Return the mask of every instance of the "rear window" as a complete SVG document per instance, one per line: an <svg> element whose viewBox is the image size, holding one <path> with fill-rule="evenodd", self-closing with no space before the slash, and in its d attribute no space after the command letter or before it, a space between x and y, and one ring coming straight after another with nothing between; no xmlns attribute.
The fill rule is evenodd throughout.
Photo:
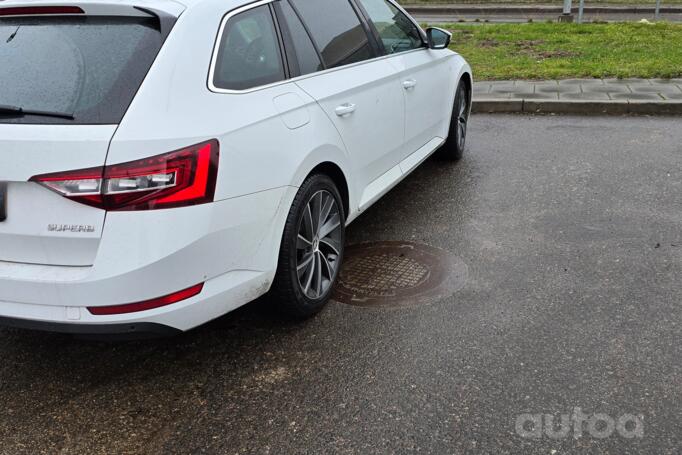
<svg viewBox="0 0 682 455"><path fill-rule="evenodd" d="M284 80L286 76L279 43L277 32L269 6L263 5L239 14L230 19L225 27L217 57L215 72L213 81L215 86L222 89L235 90L244 90Z"/></svg>
<svg viewBox="0 0 682 455"><path fill-rule="evenodd" d="M157 19L109 17L58 17L43 18L0 18L0 123L116 124L120 122L163 43ZM7 112L7 106L21 108L26 111L66 114L74 119L46 115L18 115Z"/></svg>

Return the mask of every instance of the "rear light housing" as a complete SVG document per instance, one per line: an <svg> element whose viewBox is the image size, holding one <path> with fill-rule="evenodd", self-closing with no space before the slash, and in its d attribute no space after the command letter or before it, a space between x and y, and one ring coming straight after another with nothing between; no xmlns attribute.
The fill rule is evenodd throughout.
<svg viewBox="0 0 682 455"><path fill-rule="evenodd" d="M84 12L81 8L74 6L30 6L26 7L16 7L0 8L0 16L14 16L37 15L56 15L79 14L84 14Z"/></svg>
<svg viewBox="0 0 682 455"><path fill-rule="evenodd" d="M111 306L95 307L88 307L88 310L91 314L99 316L127 314L137 312L145 311L158 308L176 303L190 298L200 294L203 289L204 283L199 284L191 287L165 296L145 301L129 304Z"/></svg>
<svg viewBox="0 0 682 455"><path fill-rule="evenodd" d="M57 193L72 200L109 211L132 211L162 209L195 205L214 201L219 155L219 145L217 140L211 140L203 143L165 154L125 163L101 167L33 176L30 181L36 182Z"/></svg>

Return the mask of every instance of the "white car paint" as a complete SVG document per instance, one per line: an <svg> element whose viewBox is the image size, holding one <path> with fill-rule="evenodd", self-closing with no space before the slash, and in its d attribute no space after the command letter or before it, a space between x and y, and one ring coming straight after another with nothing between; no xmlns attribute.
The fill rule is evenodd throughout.
<svg viewBox="0 0 682 455"><path fill-rule="evenodd" d="M132 6L139 6L179 17L120 125L22 125L0 123L0 181L8 182L8 220L0 223L0 317L60 324L103 326L113 324L152 323L186 331L241 306L267 292L274 276L284 224L298 187L317 165L331 162L343 173L348 187L348 224L401 180L445 141L457 83L472 71L462 57L448 50L420 49L332 69L241 92L217 90L208 83L217 34L226 15L247 4L244 0L132 0L110 1L82 0L70 3L93 15L144 15ZM173 151L214 138L220 142L220 157L214 202L189 207L133 212L107 212L66 199L28 179L39 174L122 163ZM134 313L105 316L92 315L86 308L141 302L184 289L204 282L202 293L169 306ZM7 0L0 7L26 6L26 0ZM76 226L75 230L48 231L48 225ZM58 0L31 2L31 6L64 4Z"/></svg>

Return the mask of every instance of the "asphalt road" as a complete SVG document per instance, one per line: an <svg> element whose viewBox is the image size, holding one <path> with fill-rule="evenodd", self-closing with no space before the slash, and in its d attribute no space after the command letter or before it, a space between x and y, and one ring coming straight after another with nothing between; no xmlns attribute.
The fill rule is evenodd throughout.
<svg viewBox="0 0 682 455"><path fill-rule="evenodd" d="M673 454L682 451L682 280L682 132L679 118L480 116L472 118L467 156L457 166L432 158L350 227L349 243L376 240L410 240L448 249L468 265L468 282L451 297L425 305L399 308L361 308L332 303L319 317L300 325L279 322L257 303L190 333L173 339L113 344L2 329L0 335L0 453L74 453L187 453L358 454L553 453ZM614 420L630 414L642 420L622 436L618 429L605 438L594 437L603 426L558 438L522 436L515 428L520 415L573 413L577 407L588 417L598 412Z"/></svg>

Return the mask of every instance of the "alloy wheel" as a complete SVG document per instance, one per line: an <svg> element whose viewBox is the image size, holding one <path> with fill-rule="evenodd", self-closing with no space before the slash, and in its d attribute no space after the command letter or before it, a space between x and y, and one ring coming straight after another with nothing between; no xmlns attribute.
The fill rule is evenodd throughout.
<svg viewBox="0 0 682 455"><path fill-rule="evenodd" d="M306 205L299 224L296 251L297 260L296 265L299 284L306 297L316 300L322 298L329 290L337 276L342 247L342 219L340 209L334 197L329 191L321 190L314 193Z"/></svg>
<svg viewBox="0 0 682 455"><path fill-rule="evenodd" d="M459 92L458 97L458 105L456 106L457 124L457 139L460 150L464 149L466 138L468 115L468 105L467 92L464 86L461 86Z"/></svg>

